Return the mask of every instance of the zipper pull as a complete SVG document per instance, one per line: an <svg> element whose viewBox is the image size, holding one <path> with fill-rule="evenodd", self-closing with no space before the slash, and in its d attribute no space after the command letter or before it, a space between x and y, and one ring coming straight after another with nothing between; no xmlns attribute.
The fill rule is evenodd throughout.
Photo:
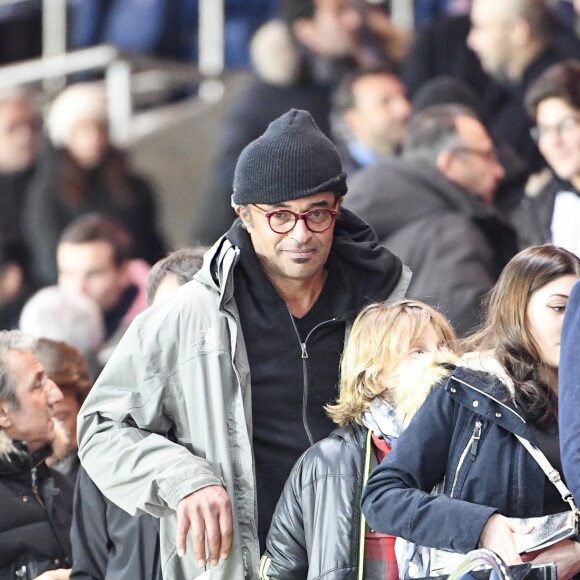
<svg viewBox="0 0 580 580"><path fill-rule="evenodd" d="M301 343L301 351L302 349L301 357L302 359L306 359L308 358L308 354L306 348L306 343Z"/></svg>
<svg viewBox="0 0 580 580"><path fill-rule="evenodd" d="M474 431L472 436L472 440L470 452L473 457L475 457L477 453L478 445L479 441L481 437L482 425L481 421L477 420L475 424Z"/></svg>
<svg viewBox="0 0 580 580"><path fill-rule="evenodd" d="M46 509L44 502L41 495L37 477L37 468L33 467L31 471L31 479L33 495L34 495L40 505L45 509Z"/></svg>

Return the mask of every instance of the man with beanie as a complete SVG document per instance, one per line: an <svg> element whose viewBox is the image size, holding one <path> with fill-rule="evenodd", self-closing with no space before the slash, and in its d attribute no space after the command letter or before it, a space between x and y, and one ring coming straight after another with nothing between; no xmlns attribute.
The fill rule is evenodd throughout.
<svg viewBox="0 0 580 580"><path fill-rule="evenodd" d="M131 325L87 399L79 417L79 453L85 469L107 497L132 514L149 513L161 518L161 546L164 577L178 580L198 577L211 565L213 579L257 579L260 553L279 494L294 462L306 448L327 435L333 428L322 407L337 396L338 368L346 334L355 315L367 303L402 298L410 276L397 257L379 246L371 227L340 205L347 188L337 151L306 111L292 110L271 123L263 135L244 148L236 167L232 201L239 218L206 254L202 270L168 300L143 312Z"/></svg>

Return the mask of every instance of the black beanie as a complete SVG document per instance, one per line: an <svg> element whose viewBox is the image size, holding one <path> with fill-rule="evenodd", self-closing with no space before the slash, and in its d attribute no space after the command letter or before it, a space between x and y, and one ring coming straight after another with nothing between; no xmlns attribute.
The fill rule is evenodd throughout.
<svg viewBox="0 0 580 580"><path fill-rule="evenodd" d="M238 159L235 170L232 202L238 205L251 204L263 204L272 205L286 201L310 196L318 193L331 191L343 196L347 192L346 179L336 147L318 128L309 112L293 109L271 123L263 135L245 147Z"/></svg>

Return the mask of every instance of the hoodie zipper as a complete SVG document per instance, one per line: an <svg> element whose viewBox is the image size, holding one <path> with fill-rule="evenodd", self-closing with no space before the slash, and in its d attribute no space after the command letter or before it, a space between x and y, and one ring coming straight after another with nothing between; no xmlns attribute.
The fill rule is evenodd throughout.
<svg viewBox="0 0 580 580"><path fill-rule="evenodd" d="M454 476L450 497L454 498L454 493L458 478L464 463L467 457L468 453L472 456L472 462L476 456L482 431L482 421L478 419L475 422L473 432L468 441L460 457L459 463Z"/></svg>
<svg viewBox="0 0 580 580"><path fill-rule="evenodd" d="M307 348L307 341L314 332L322 326L338 320L338 318L334 318L320 323L310 330L303 343L302 341L293 316L288 306L286 305L294 329L300 345L303 371L303 387L302 410L302 418L304 428L311 446L315 443L308 424L307 409L309 390L307 359L309 358Z"/></svg>

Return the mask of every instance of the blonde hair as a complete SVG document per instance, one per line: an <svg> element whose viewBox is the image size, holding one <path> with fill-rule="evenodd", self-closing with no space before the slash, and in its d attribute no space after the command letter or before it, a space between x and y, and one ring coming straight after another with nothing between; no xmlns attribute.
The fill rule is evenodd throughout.
<svg viewBox="0 0 580 580"><path fill-rule="evenodd" d="M456 336L448 320L434 308L422 302L413 300L402 300L391 305L373 304L366 307L360 312L355 321L341 360L341 372L340 393L336 403L325 407L328 414L333 421L341 426L351 422L362 424L362 417L375 398L386 396L384 383L379 380L379 375L385 370L388 374L395 370L406 355L411 345L420 335L427 324L432 324L444 347L455 350Z"/></svg>

